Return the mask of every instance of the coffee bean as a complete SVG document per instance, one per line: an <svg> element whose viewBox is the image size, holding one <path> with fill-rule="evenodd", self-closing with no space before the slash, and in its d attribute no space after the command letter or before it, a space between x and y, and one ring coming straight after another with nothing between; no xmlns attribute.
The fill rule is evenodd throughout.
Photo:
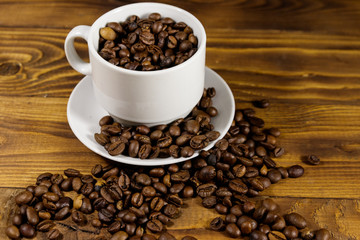
<svg viewBox="0 0 360 240"><path fill-rule="evenodd" d="M328 230L324 229L320 229L316 231L315 234L315 239L318 240L327 240L331 238L330 232Z"/></svg>
<svg viewBox="0 0 360 240"><path fill-rule="evenodd" d="M29 203L32 199L33 198L33 194L31 192L27 191L24 191L20 193L15 197L15 201L17 205L21 205Z"/></svg>
<svg viewBox="0 0 360 240"><path fill-rule="evenodd" d="M297 237L298 237L298 233L299 233L297 228L293 226L288 226L284 228L283 233L286 237L288 239L293 239Z"/></svg>
<svg viewBox="0 0 360 240"><path fill-rule="evenodd" d="M11 239L16 239L20 238L20 233L19 229L15 226L13 225L11 225L7 227L5 231L6 235Z"/></svg>
<svg viewBox="0 0 360 240"><path fill-rule="evenodd" d="M38 224L39 220L38 214L37 214L36 210L32 207L27 207L26 212L26 216L29 223L34 226Z"/></svg>
<svg viewBox="0 0 360 240"><path fill-rule="evenodd" d="M43 232L47 232L55 226L54 222L51 220L44 220L40 222L37 226L37 230Z"/></svg>
<svg viewBox="0 0 360 240"><path fill-rule="evenodd" d="M294 165L290 167L287 170L289 174L289 177L294 178L296 178L301 177L304 173L304 168L302 166L298 165Z"/></svg>
<svg viewBox="0 0 360 240"><path fill-rule="evenodd" d="M270 106L270 103L268 99L263 99L259 100L253 101L253 105L256 107L261 108L266 108Z"/></svg>
<svg viewBox="0 0 360 240"><path fill-rule="evenodd" d="M61 209L55 214L54 219L57 220L62 220L66 218L67 218L70 213L70 209L69 207L65 207Z"/></svg>
<svg viewBox="0 0 360 240"><path fill-rule="evenodd" d="M111 240L124 240L128 239L128 235L129 237L128 233L127 233L124 231L119 231L117 232L113 235L112 236L110 239Z"/></svg>
<svg viewBox="0 0 360 240"><path fill-rule="evenodd" d="M218 231L222 231L226 226L223 219L221 217L217 217L213 219L210 224L210 228L213 230Z"/></svg>
<svg viewBox="0 0 360 240"><path fill-rule="evenodd" d="M78 211L73 211L71 215L73 221L78 224L80 225L84 225L86 222L86 217L82 212Z"/></svg>
<svg viewBox="0 0 360 240"><path fill-rule="evenodd" d="M35 229L32 225L26 223L22 224L19 228L20 233L23 237L27 238L31 238L35 237L36 233Z"/></svg>
<svg viewBox="0 0 360 240"><path fill-rule="evenodd" d="M319 158L315 155L309 155L308 157L307 155L306 162L311 165L316 165L320 164L320 158Z"/></svg>
<svg viewBox="0 0 360 240"><path fill-rule="evenodd" d="M212 195L216 191L217 187L215 184L210 183L206 183L206 184L199 185L196 190L197 194L202 198L208 197Z"/></svg>
<svg viewBox="0 0 360 240"><path fill-rule="evenodd" d="M271 231L268 235L269 240L286 240L286 236L282 233L278 231Z"/></svg>
<svg viewBox="0 0 360 240"><path fill-rule="evenodd" d="M161 234L160 235L158 239L159 240L176 240L176 238L174 236L167 232L165 232Z"/></svg>
<svg viewBox="0 0 360 240"><path fill-rule="evenodd" d="M285 214L285 219L287 224L290 225L294 226L299 229L301 229L305 228L307 224L305 218L299 214L297 213L291 213L286 215Z"/></svg>
<svg viewBox="0 0 360 240"><path fill-rule="evenodd" d="M152 232L157 233L161 232L163 229L163 225L160 221L156 219L151 219L153 220L148 221L146 225L147 229L148 229Z"/></svg>
<svg viewBox="0 0 360 240"><path fill-rule="evenodd" d="M241 236L241 234L240 230L235 223L231 223L226 226L225 231L229 236L233 238L237 238Z"/></svg>
<svg viewBox="0 0 360 240"><path fill-rule="evenodd" d="M64 174L68 177L81 177L81 174L78 170L69 168L69 169L64 170Z"/></svg>
<svg viewBox="0 0 360 240"><path fill-rule="evenodd" d="M253 240L268 240L268 238L266 234L258 230L253 231L250 235L250 239Z"/></svg>
<svg viewBox="0 0 360 240"><path fill-rule="evenodd" d="M240 179L234 179L229 182L229 188L233 191L237 193L244 194L246 194L248 190L248 188L244 182Z"/></svg>

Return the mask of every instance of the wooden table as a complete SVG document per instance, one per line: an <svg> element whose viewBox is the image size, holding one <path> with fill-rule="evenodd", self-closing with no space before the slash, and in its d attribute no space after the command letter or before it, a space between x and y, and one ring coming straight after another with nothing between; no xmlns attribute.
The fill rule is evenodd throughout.
<svg viewBox="0 0 360 240"><path fill-rule="evenodd" d="M238 108L250 107L252 100L267 98L272 103L268 109L257 109L257 115L265 120L267 127L279 127L282 132L280 143L287 151L278 161L280 165L287 166L300 163L306 169L302 178L284 180L261 193L274 198L285 212L295 211L307 217L311 229L326 228L330 230L334 239L360 239L360 96L360 2L356 0L293 0L211 1L164 1L192 12L204 25L208 35L206 64L222 76L232 89ZM90 151L74 136L67 122L66 109L68 98L73 88L84 77L69 66L63 50L64 39L71 28L79 24L91 25L94 20L107 11L133 1L97 0L59 1L0 0L0 210L0 239L5 239L4 229L8 221L8 215L14 208L14 194L34 183L37 176L43 172L62 173L64 169L75 168L89 174L92 165L99 163L106 165L111 162ZM193 235L200 239L225 239L224 234L207 230L210 220L217 215L215 211L202 208L200 199L186 200L188 206L169 231L179 238L187 234ZM316 167L303 164L302 157L314 153L321 158L321 164ZM76 47L83 57L87 58L86 43L79 41ZM38 239L43 239L44 235L38 234Z"/></svg>

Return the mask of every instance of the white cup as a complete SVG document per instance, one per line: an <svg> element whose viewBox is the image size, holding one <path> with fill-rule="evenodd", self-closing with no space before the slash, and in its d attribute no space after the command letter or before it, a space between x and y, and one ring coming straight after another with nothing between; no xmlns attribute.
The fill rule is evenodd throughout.
<svg viewBox="0 0 360 240"><path fill-rule="evenodd" d="M204 86L205 68L206 36L205 30L199 20L187 11L171 5L156 3L136 3L119 7L108 12L97 19L91 27L83 25L77 26L70 31L65 41L65 52L70 65L76 70L85 75L91 75L95 98L106 111L118 121L126 125L137 125L144 124L150 126L165 124L188 115L201 98ZM109 22L123 22L131 15L136 15L144 19L152 12L160 13L162 17L169 17L178 22L184 22L193 29L194 34L198 39L198 51L186 61L176 66L166 69L151 71L141 71L129 70L112 64L105 60L98 54L99 36L99 30ZM83 61L76 52L73 41L78 37L85 39L88 44L90 63Z"/></svg>

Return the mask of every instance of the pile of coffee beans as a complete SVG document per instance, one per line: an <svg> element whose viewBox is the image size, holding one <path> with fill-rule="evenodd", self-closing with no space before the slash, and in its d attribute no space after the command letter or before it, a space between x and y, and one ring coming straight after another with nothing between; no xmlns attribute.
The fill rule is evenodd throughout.
<svg viewBox="0 0 360 240"><path fill-rule="evenodd" d="M147 71L158 70L168 68L182 63L194 55L198 48L198 39L193 33L192 28L183 22L176 22L171 18L167 17L163 17L158 13L151 13L148 17L142 19L135 15L129 16L125 22L108 22L105 27L100 29L99 49L98 51L101 57L113 64L127 69L134 70Z"/></svg>
<svg viewBox="0 0 360 240"><path fill-rule="evenodd" d="M210 142L215 140L220 136L219 132L214 130L214 126L211 123L211 118L217 116L218 112L216 108L212 105L212 99L216 94L215 88L208 88L203 91L202 98L187 117L179 119L169 124L160 125L150 128L144 125L133 127L125 127L114 121L111 116L104 116L99 122L101 129L100 133L95 133L94 136L96 142L103 146L111 156L115 156L121 154L135 158L145 159L164 158L171 157L175 158L184 157L190 157L198 150L205 148Z"/></svg>
<svg viewBox="0 0 360 240"><path fill-rule="evenodd" d="M226 235L235 238L241 237L252 240L305 239L330 240L330 233L325 228L314 231L307 230L307 221L300 215L293 212L282 216L279 212L279 207L271 198L257 202L252 198L271 185L289 177L294 178L301 177L305 170L298 164L286 168L278 166L274 159L282 155L284 150L276 144L281 132L275 128L264 128L264 121L256 116L253 109L236 110L233 124L223 139L217 141L214 148L207 151L201 150L199 157L181 163L164 166L150 167L129 166L120 164L108 166L96 165L91 169L91 174L83 174L75 169L66 169L63 174L42 173L37 179L36 183L17 195L14 200L19 207L6 230L7 237L14 239L21 237L32 238L39 232L46 232L47 239L67 239L58 227L65 219L73 224L69 227L78 231L81 226L89 226L100 231L91 231L98 239L125 240L161 240L176 239L165 230L172 223L172 219L180 217L185 198L201 197L204 208L211 208L224 216L213 219L210 224L210 230L224 231ZM193 236L185 236L181 240L195 240ZM69 192L73 193L74 197L69 197Z"/></svg>

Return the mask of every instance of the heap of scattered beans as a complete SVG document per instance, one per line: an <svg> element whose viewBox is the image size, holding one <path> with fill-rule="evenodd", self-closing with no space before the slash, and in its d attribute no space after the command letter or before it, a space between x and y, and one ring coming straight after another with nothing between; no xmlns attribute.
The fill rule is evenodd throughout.
<svg viewBox="0 0 360 240"><path fill-rule="evenodd" d="M104 27L100 29L99 49L98 51L101 57L113 64L127 69L147 71L158 70L168 68L182 63L191 57L196 53L198 44L198 39L193 33L193 29L183 22L176 22L172 19L168 17L163 17L158 13L151 13L147 18L141 19L135 15L130 16L125 22L110 22Z"/></svg>
<svg viewBox="0 0 360 240"><path fill-rule="evenodd" d="M271 198L264 199L260 202L256 202L252 198L271 185L283 179L301 177L305 171L299 164L286 168L278 166L274 158L281 156L284 150L277 145L277 137L281 135L277 128L264 128L264 121L256 116L253 109L237 110L232 125L225 137L217 142L214 148L201 152L199 157L181 163L155 167L145 167L121 165L104 166L98 165L92 167L91 174L83 174L74 169L66 169L63 174L42 173L37 179L36 184L29 186L15 197L15 202L20 207L12 218L12 223L6 230L7 237L14 239L21 237L32 238L38 231L46 233L48 239L60 239L64 238L57 226L65 219L71 219L71 228L80 231L80 227L87 225L103 231L90 231L97 235L97 239L126 240L163 240L176 239L165 230L174 218L180 217L185 198L201 197L204 208L212 208L226 217L218 217L212 220L209 227L213 230L224 231L226 235L235 238L241 237L252 240L265 240L308 239L325 240L330 239L330 233L325 228L314 231L308 230L306 220L300 215L294 212L283 215L279 214L279 207ZM195 240L190 236L185 236L181 240ZM68 197L70 191L76 195L72 198Z"/></svg>
<svg viewBox="0 0 360 240"><path fill-rule="evenodd" d="M99 120L99 124L101 128L100 133L95 133L94 137L97 142L105 148L110 155L115 156L121 154L136 158L145 159L163 158L170 157L176 158L183 157L189 157L193 155L195 151L205 148L210 142L215 140L219 137L220 133L214 130L214 126L211 123L211 118L217 116L218 112L216 108L212 105L212 99L216 94L215 88L204 89L202 97L198 104L193 109L191 113L185 118L178 119L172 123L160 125L150 128L144 125L133 127L125 127L114 121L111 116L106 116Z"/></svg>

